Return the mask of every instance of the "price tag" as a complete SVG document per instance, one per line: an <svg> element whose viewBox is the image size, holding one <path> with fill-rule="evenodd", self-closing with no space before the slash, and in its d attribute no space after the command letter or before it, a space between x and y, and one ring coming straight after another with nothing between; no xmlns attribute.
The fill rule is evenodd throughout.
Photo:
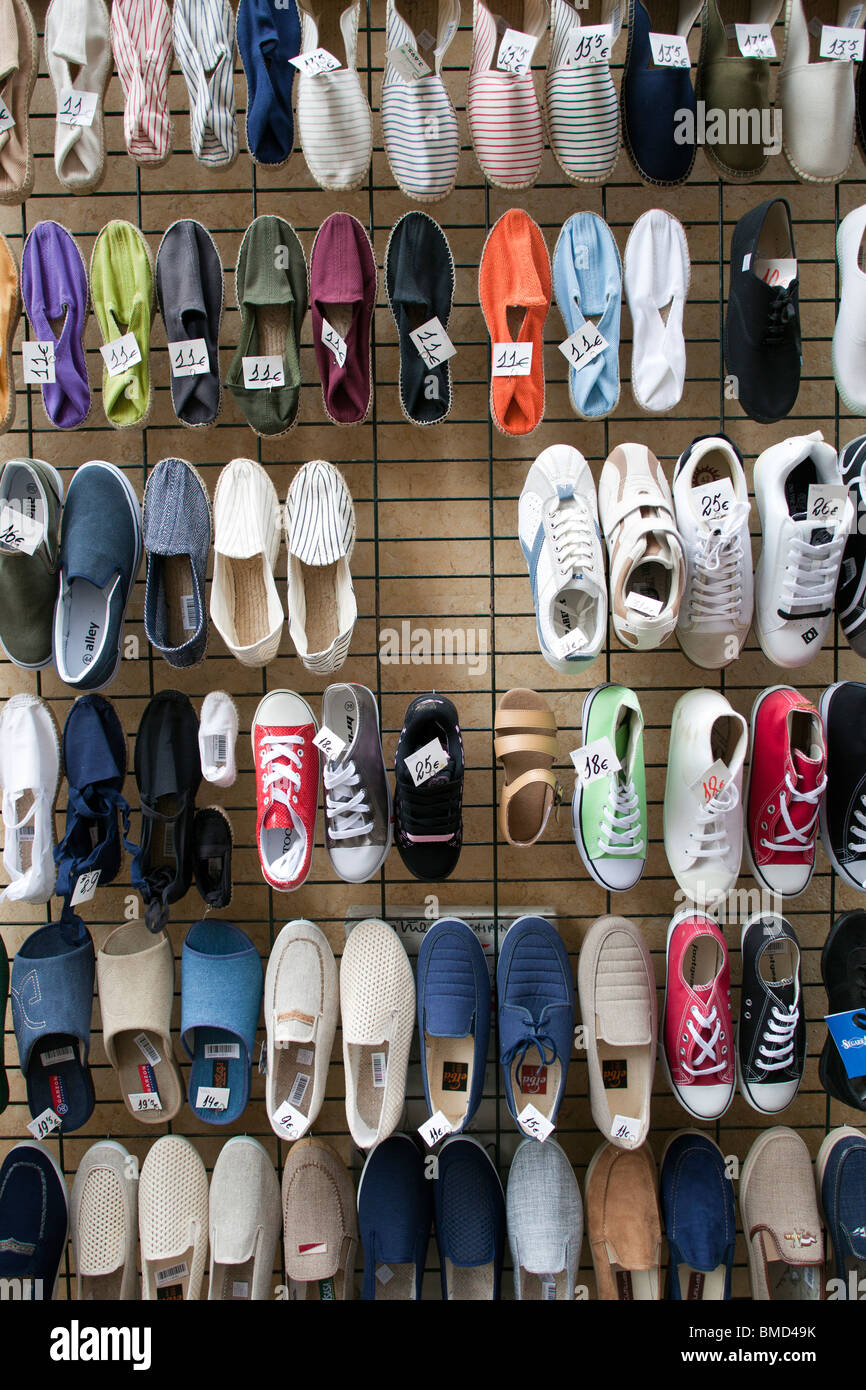
<svg viewBox="0 0 866 1390"><path fill-rule="evenodd" d="M91 91L80 91L70 87L62 87L60 93L58 102L57 119L59 124L81 127L92 125L99 100L99 94Z"/></svg>
<svg viewBox="0 0 866 1390"><path fill-rule="evenodd" d="M44 523L25 515L21 507L10 502L6 502L0 508L0 550L10 550L29 555L33 554L45 537L45 528Z"/></svg>
<svg viewBox="0 0 866 1390"><path fill-rule="evenodd" d="M655 617L661 612L664 605L661 601L635 591L630 591L626 598L626 607L638 612L647 617Z"/></svg>
<svg viewBox="0 0 866 1390"><path fill-rule="evenodd" d="M215 1087L199 1086L197 1089L196 1108L206 1110L221 1111L228 1108L230 1096L230 1087Z"/></svg>
<svg viewBox="0 0 866 1390"><path fill-rule="evenodd" d="M776 51L770 24L736 23L734 27L738 46L742 55L748 57L755 57L763 59L771 59L776 57Z"/></svg>
<svg viewBox="0 0 866 1390"><path fill-rule="evenodd" d="M15 124L14 118L3 100L0 98L0 133L13 128Z"/></svg>
<svg viewBox="0 0 866 1390"><path fill-rule="evenodd" d="M819 56L844 61L862 61L864 54L864 38L866 34L862 28L846 28L826 25L822 25L819 52Z"/></svg>
<svg viewBox="0 0 866 1390"><path fill-rule="evenodd" d="M168 350L170 358L171 374L176 377L186 377L207 373L209 369L209 359L206 341L201 338L192 340L168 343Z"/></svg>
<svg viewBox="0 0 866 1390"><path fill-rule="evenodd" d="M755 274L766 283L772 287L784 288L790 285L797 277L797 260L793 258L764 258L756 257L753 269Z"/></svg>
<svg viewBox="0 0 866 1390"><path fill-rule="evenodd" d="M347 746L345 741L326 726L322 727L311 742L320 749L329 761L336 760Z"/></svg>
<svg viewBox="0 0 866 1390"><path fill-rule="evenodd" d="M421 748L413 753L406 756L405 763L416 786L420 785L428 780L448 764L449 758L448 754L441 744L438 739L433 739Z"/></svg>
<svg viewBox="0 0 866 1390"><path fill-rule="evenodd" d="M557 346L574 370L581 370L608 347L608 343L598 329L591 324L585 322L568 338Z"/></svg>
<svg viewBox="0 0 866 1390"><path fill-rule="evenodd" d="M578 775L580 785L587 786L604 777L608 777L620 770L621 766L609 738L604 736L569 753Z"/></svg>
<svg viewBox="0 0 866 1390"><path fill-rule="evenodd" d="M697 791L704 805L708 804L720 794L728 782L730 774L728 766L721 760L717 759L697 780L691 789Z"/></svg>
<svg viewBox="0 0 866 1390"><path fill-rule="evenodd" d="M128 1093L129 1104L132 1111L138 1113L150 1111L161 1111L162 1107L160 1099L157 1093L153 1092L145 1092L143 1093Z"/></svg>
<svg viewBox="0 0 866 1390"><path fill-rule="evenodd" d="M587 644L587 636L580 627L575 626L573 629L558 639L556 647L557 653L561 658L567 658L583 650Z"/></svg>
<svg viewBox="0 0 866 1390"><path fill-rule="evenodd" d="M652 54L653 65L663 67L690 68L691 62L686 41L683 37L676 35L651 33L649 35Z"/></svg>
<svg viewBox="0 0 866 1390"><path fill-rule="evenodd" d="M276 355L242 357L244 387L248 389L271 389L275 387L282 387L285 383L283 361L282 357Z"/></svg>
<svg viewBox="0 0 866 1390"><path fill-rule="evenodd" d="M544 1142L554 1130L555 1126L532 1104L528 1103L518 1115L518 1123L527 1135L540 1141Z"/></svg>
<svg viewBox="0 0 866 1390"><path fill-rule="evenodd" d="M91 900L95 895L100 878L101 870L97 869L79 875L74 891L70 900L70 906L76 906Z"/></svg>
<svg viewBox="0 0 866 1390"><path fill-rule="evenodd" d="M584 66L608 62L610 58L612 43L612 27L609 23L597 26L581 26L572 36L571 47L566 60L566 65L577 66Z"/></svg>
<svg viewBox="0 0 866 1390"><path fill-rule="evenodd" d="M435 367L454 356L457 352L438 317L434 317L423 324L409 335L419 354L429 367Z"/></svg>
<svg viewBox="0 0 866 1390"><path fill-rule="evenodd" d="M698 516L710 525L724 521L731 513L731 508L736 499L731 479L726 477L718 481L691 488L693 507Z"/></svg>
<svg viewBox="0 0 866 1390"><path fill-rule="evenodd" d="M821 484L810 484L808 488L807 501L807 519L816 521L832 526L842 520L848 498L848 490L845 485Z"/></svg>
<svg viewBox="0 0 866 1390"><path fill-rule="evenodd" d="M131 367L141 362L141 353L134 334L131 332L99 348L103 357L109 377L115 377L122 374Z"/></svg>
<svg viewBox="0 0 866 1390"><path fill-rule="evenodd" d="M342 65L336 57L326 49L319 47L310 53L301 54L288 60L304 75L313 77L339 69Z"/></svg>
<svg viewBox="0 0 866 1390"><path fill-rule="evenodd" d="M307 1126L307 1118L287 1101L284 1101L274 1113L273 1120L279 1127L285 1138L291 1140L299 1138Z"/></svg>
<svg viewBox="0 0 866 1390"><path fill-rule="evenodd" d="M537 37L519 30L506 28L499 46L496 65L499 70L507 72L514 76L524 76L530 69L533 54L538 43Z"/></svg>
<svg viewBox="0 0 866 1390"><path fill-rule="evenodd" d="M621 1145L631 1147L637 1145L640 1132L640 1119L619 1115L615 1115L610 1126L610 1137L619 1140Z"/></svg>
<svg viewBox="0 0 866 1390"><path fill-rule="evenodd" d="M53 341L26 341L21 344L23 367L23 376L26 384L41 385L55 383L55 345Z"/></svg>
<svg viewBox="0 0 866 1390"><path fill-rule="evenodd" d="M431 69L420 55L416 48L411 43L404 43L386 52L386 57L398 73L407 80L414 82L431 73Z"/></svg>
<svg viewBox="0 0 866 1390"><path fill-rule="evenodd" d="M59 1129L62 1123L60 1118L50 1106L26 1124L27 1129L37 1141L44 1139L50 1135L55 1129Z"/></svg>
<svg viewBox="0 0 866 1390"><path fill-rule="evenodd" d="M321 341L332 354L338 366L342 368L345 364L347 353L347 345L345 341L323 316Z"/></svg>
<svg viewBox="0 0 866 1390"><path fill-rule="evenodd" d="M510 377L530 374L533 351L533 346L532 342L522 343L505 342L507 343L494 343L492 357L492 376Z"/></svg>
<svg viewBox="0 0 866 1390"><path fill-rule="evenodd" d="M428 1147L432 1148L444 1137L452 1132L452 1128L449 1122L440 1109L434 1115L418 1128L418 1132L422 1137Z"/></svg>

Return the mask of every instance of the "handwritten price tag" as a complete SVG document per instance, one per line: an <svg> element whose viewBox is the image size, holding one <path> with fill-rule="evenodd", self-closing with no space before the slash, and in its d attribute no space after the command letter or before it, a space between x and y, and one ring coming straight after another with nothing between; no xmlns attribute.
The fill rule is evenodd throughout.
<svg viewBox="0 0 866 1390"><path fill-rule="evenodd" d="M44 341L26 341L21 344L23 367L24 383L38 385L55 383L55 346L53 341Z"/></svg>
<svg viewBox="0 0 866 1390"><path fill-rule="evenodd" d="M607 348L608 344L599 330L590 323L583 323L568 339L557 345L573 369L580 370L586 366Z"/></svg>
<svg viewBox="0 0 866 1390"><path fill-rule="evenodd" d="M70 906L76 906L91 900L95 896L101 873L100 868L79 875L73 894L70 900Z"/></svg>
<svg viewBox="0 0 866 1390"><path fill-rule="evenodd" d="M772 287L784 288L790 285L797 277L797 260L793 258L770 258L756 257L753 269L755 274L766 283Z"/></svg>
<svg viewBox="0 0 866 1390"><path fill-rule="evenodd" d="M609 62L612 43L612 27L609 23L597 26L582 26L574 33L566 64L572 66L584 66Z"/></svg>
<svg viewBox="0 0 866 1390"><path fill-rule="evenodd" d="M819 53L821 57L845 61L862 61L864 54L864 29L822 25Z"/></svg>
<svg viewBox="0 0 866 1390"><path fill-rule="evenodd" d="M699 517L710 524L721 522L730 515L731 507L735 500L733 485L730 478L724 478L716 482L692 488L692 503Z"/></svg>
<svg viewBox="0 0 866 1390"><path fill-rule="evenodd" d="M245 356L242 360L244 385L245 389L269 389L282 387L285 383L283 363L283 359L278 355Z"/></svg>
<svg viewBox="0 0 866 1390"><path fill-rule="evenodd" d="M502 36L497 57L497 68L514 76L524 76L530 69L533 54L538 43L538 38L525 32L507 28Z"/></svg>
<svg viewBox="0 0 866 1390"><path fill-rule="evenodd" d="M654 66L674 67L688 69L691 64L687 45L685 39L677 35L651 33L649 35L653 62Z"/></svg>
<svg viewBox="0 0 866 1390"><path fill-rule="evenodd" d="M620 770L621 766L609 738L605 736L595 740L579 749L572 751L570 755L581 785L587 786L602 778L610 776Z"/></svg>
<svg viewBox="0 0 866 1390"><path fill-rule="evenodd" d="M100 95L95 92L81 91L68 87L61 88L58 104L57 119L59 124L80 127L88 127L92 125Z"/></svg>
<svg viewBox="0 0 866 1390"><path fill-rule="evenodd" d="M610 1132L611 1138L618 1140L621 1146L632 1147L638 1143L640 1131L640 1121L635 1118L619 1115L615 1115L611 1123Z"/></svg>
<svg viewBox="0 0 866 1390"><path fill-rule="evenodd" d="M15 124L14 118L3 100L0 98L0 133L13 128Z"/></svg>
<svg viewBox="0 0 866 1390"><path fill-rule="evenodd" d="M26 515L21 507L20 502L11 500L0 506L0 550L10 550L29 555L33 554L45 537L45 527L44 523Z"/></svg>
<svg viewBox="0 0 866 1390"><path fill-rule="evenodd" d="M168 347L172 375L176 377L186 377L207 373L209 369L209 359L206 341L201 338L187 341L168 342Z"/></svg>
<svg viewBox="0 0 866 1390"><path fill-rule="evenodd" d="M532 1104L528 1103L518 1115L518 1123L527 1135L540 1141L544 1142L554 1130L555 1126Z"/></svg>
<svg viewBox="0 0 866 1390"><path fill-rule="evenodd" d="M848 490L845 485L819 484L812 484L808 486L807 503L807 518L832 526L841 520L844 513L848 496Z"/></svg>
<svg viewBox="0 0 866 1390"><path fill-rule="evenodd" d="M630 591L625 598L626 607L647 617L656 617L661 612L664 605L661 601L650 596L636 591Z"/></svg>
<svg viewBox="0 0 866 1390"><path fill-rule="evenodd" d="M130 332L118 339L111 341L100 348L109 377L115 377L122 374L133 366L141 362L141 353L134 334Z"/></svg>
<svg viewBox="0 0 866 1390"><path fill-rule="evenodd" d="M445 767L449 760L448 753L437 739L433 740L405 758L405 763L416 786L420 785L428 780Z"/></svg>
<svg viewBox="0 0 866 1390"><path fill-rule="evenodd" d="M697 791L704 805L708 804L721 794L729 779L730 775L729 769L723 761L717 759L697 780L693 785L693 789Z"/></svg>
<svg viewBox="0 0 866 1390"><path fill-rule="evenodd" d="M418 1128L418 1132L422 1137L426 1145L432 1149L441 1139L452 1132L452 1128L449 1122L440 1109L434 1115Z"/></svg>
<svg viewBox="0 0 866 1390"><path fill-rule="evenodd" d="M307 1126L307 1118L287 1101L284 1101L274 1113L273 1119L286 1139L293 1140L299 1138Z"/></svg>
<svg viewBox="0 0 866 1390"><path fill-rule="evenodd" d="M509 377L529 374L531 370L533 350L533 343L494 343L492 358L492 376L500 376Z"/></svg>
<svg viewBox="0 0 866 1390"><path fill-rule="evenodd" d="M47 1138L54 1130L61 1128L61 1119L49 1106L27 1124L27 1129L37 1141Z"/></svg>
<svg viewBox="0 0 866 1390"><path fill-rule="evenodd" d="M197 1088L196 1109L220 1111L228 1109L230 1094L230 1088L200 1086Z"/></svg>
<svg viewBox="0 0 866 1390"><path fill-rule="evenodd" d="M342 65L336 57L326 49L320 47L310 53L297 56L289 59L302 75L313 77L339 69Z"/></svg>
<svg viewBox="0 0 866 1390"><path fill-rule="evenodd" d="M434 317L409 334L411 340L427 366L435 367L454 356L456 351L438 317Z"/></svg>
<svg viewBox="0 0 866 1390"><path fill-rule="evenodd" d="M143 1093L128 1093L128 1098L132 1111L138 1113L150 1111L162 1111L162 1106L159 1096L153 1092L147 1092Z"/></svg>
<svg viewBox="0 0 866 1390"><path fill-rule="evenodd" d="M338 366L342 368L345 364L347 353L347 345L345 341L333 326L323 317L321 341L332 354Z"/></svg>
<svg viewBox="0 0 866 1390"><path fill-rule="evenodd" d="M323 753L328 760L332 761L338 758L346 746L346 742L326 726L322 726L312 741Z"/></svg>
<svg viewBox="0 0 866 1390"><path fill-rule="evenodd" d="M762 24L736 23L734 27L738 46L742 55L748 57L755 57L763 59L771 59L776 57L776 51L770 24Z"/></svg>

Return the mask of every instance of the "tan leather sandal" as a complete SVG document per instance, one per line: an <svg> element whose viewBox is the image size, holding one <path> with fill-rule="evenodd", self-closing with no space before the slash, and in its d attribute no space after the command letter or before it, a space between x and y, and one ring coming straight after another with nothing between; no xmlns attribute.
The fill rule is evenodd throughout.
<svg viewBox="0 0 866 1390"><path fill-rule="evenodd" d="M557 751L556 718L544 698L529 689L517 688L505 693L497 707L494 729L494 749L497 759L502 762L506 774L499 809L500 830L507 842L515 846L530 846L542 835L554 803L558 801L561 789L557 778L551 769Z"/></svg>

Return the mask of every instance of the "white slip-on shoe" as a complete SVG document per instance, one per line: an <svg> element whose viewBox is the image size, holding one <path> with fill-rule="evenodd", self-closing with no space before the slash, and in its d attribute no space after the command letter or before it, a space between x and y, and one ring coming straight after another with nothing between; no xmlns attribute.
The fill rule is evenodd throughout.
<svg viewBox="0 0 866 1390"><path fill-rule="evenodd" d="M460 145L456 111L441 76L442 61L457 32L460 19L460 0L438 0L435 35L427 29L416 35L399 8L400 0L388 0L386 22L386 51L381 106L385 151L396 183L409 197L429 202L441 200L453 190L459 161ZM404 46L409 46L408 62Z"/></svg>
<svg viewBox="0 0 866 1390"><path fill-rule="evenodd" d="M319 748L313 741L318 731L318 724L311 708L301 696L292 691L277 689L268 692L259 703L252 722L251 733L257 804L256 840L263 876L272 887L283 892L293 891L306 881L311 868L318 803L320 764Z"/></svg>
<svg viewBox="0 0 866 1390"><path fill-rule="evenodd" d="M49 708L35 695L20 692L9 699L0 714L0 780L4 836L3 863L11 881L0 895L0 900L46 903L53 893L56 879L54 856L54 806L60 778L60 753L57 729Z"/></svg>
<svg viewBox="0 0 866 1390"><path fill-rule="evenodd" d="M844 0L837 0L836 13L816 0L787 0L785 15L785 40L779 73L777 101L780 107L783 150L790 165L800 179L811 182L836 182L847 172L854 151L855 95L855 63L849 59L820 58L822 34L828 14L833 26L860 26L864 5Z"/></svg>
<svg viewBox="0 0 866 1390"><path fill-rule="evenodd" d="M231 461L220 473L213 499L214 555L210 607L212 621L232 654L245 666L264 666L277 655L285 619L274 576L280 541L280 508L276 490L264 468L253 460L241 458Z"/></svg>
<svg viewBox="0 0 866 1390"><path fill-rule="evenodd" d="M272 1277L281 1224L279 1187L271 1158L259 1142L245 1134L228 1139L221 1149L212 1172L209 1194L210 1267L207 1300L228 1301L263 1301L272 1298Z"/></svg>
<svg viewBox="0 0 866 1390"><path fill-rule="evenodd" d="M340 991L347 1122L352 1137L360 1149L368 1149L393 1133L400 1120L405 1100L407 1070L415 1017L415 987L412 968L404 948L393 928L381 920L367 919L356 924L349 933L340 963Z"/></svg>
<svg viewBox="0 0 866 1390"><path fill-rule="evenodd" d="M607 630L607 591L595 485L589 466L580 451L567 445L555 445L545 449L530 467L520 497L518 513L519 540L527 563L535 608L538 637L542 654L553 669L566 673L575 672L596 658L603 647Z"/></svg>
<svg viewBox="0 0 866 1390"><path fill-rule="evenodd" d="M191 149L197 161L212 168L229 168L238 154L238 142L233 71L236 53L234 10L228 0L173 0L173 45L189 96Z"/></svg>
<svg viewBox="0 0 866 1390"><path fill-rule="evenodd" d="M266 1101L268 1116L273 1130L280 1138L294 1140L303 1136L318 1117L324 1098L328 1071L338 1016L338 974L333 952L322 930L307 919L296 919L283 926L271 950L265 975L264 1002L267 1060Z"/></svg>
<svg viewBox="0 0 866 1390"><path fill-rule="evenodd" d="M237 778L236 753L236 744L239 726L238 710L232 698L225 691L217 690L208 693L203 701L199 724L199 749L202 774L206 781L222 787L231 787Z"/></svg>
<svg viewBox="0 0 866 1390"><path fill-rule="evenodd" d="M54 161L57 178L65 188L76 194L92 193L101 182L105 173L104 93L113 68L109 12L104 0L51 0L46 16L44 42L45 56L55 93L56 117ZM62 117L74 117L77 104L90 101L94 94L96 99L92 120L69 123Z"/></svg>
<svg viewBox="0 0 866 1390"><path fill-rule="evenodd" d="M708 436L695 440L681 456L675 468L672 492L676 511L677 528L684 545L687 568L686 583L676 629L680 647L693 664L706 669L721 669L739 656L749 631L753 609L753 577L749 528L750 500L741 454L726 437Z"/></svg>
<svg viewBox="0 0 866 1390"><path fill-rule="evenodd" d="M866 227L866 203L850 212L842 221L837 232L836 245L840 287L839 305L832 343L832 361L837 390L847 409L857 415L866 415L866 274L861 265L863 238Z"/></svg>
<svg viewBox="0 0 866 1390"><path fill-rule="evenodd" d="M716 691L699 689L687 691L677 702L672 713L663 817L664 848L670 868L680 887L699 907L708 908L726 895L735 884L740 872L743 836L742 777L748 741L747 720L733 709L724 695Z"/></svg>
<svg viewBox="0 0 866 1390"><path fill-rule="evenodd" d="M754 471L754 488L762 532L762 546L755 573L754 630L765 656L779 666L790 669L804 666L821 650L833 616L835 594L847 537L855 522L854 505L849 492L842 501L845 490L835 448L825 442L819 430L807 435L795 436L767 448L757 459ZM810 488L821 484L842 488L838 498L813 496L813 515L809 516Z"/></svg>
<svg viewBox="0 0 866 1390"><path fill-rule="evenodd" d="M119 1142L108 1140L95 1142L84 1154L77 1169L70 1196L70 1226L76 1274L76 1300L134 1301L139 1297L136 1260L137 1232L138 1161Z"/></svg>
<svg viewBox="0 0 866 1390"><path fill-rule="evenodd" d="M288 553L288 592L289 632L305 668L317 674L331 674L340 668L346 660L357 615L357 607L349 565L355 542L355 516L352 498L342 474L329 461L317 460L304 464L291 483L286 500L285 523Z"/></svg>
<svg viewBox="0 0 866 1390"><path fill-rule="evenodd" d="M608 58L599 60L593 53L601 29L608 28L607 49L609 55L621 31L622 7L618 0L596 0L580 12L570 0L551 0L551 48L546 73L545 116L549 141L553 154L564 173L573 183L604 183L612 174L619 152L619 105ZM588 28L596 31L591 37L581 32Z"/></svg>
<svg viewBox="0 0 866 1390"><path fill-rule="evenodd" d="M172 1134L162 1136L152 1144L141 1167L138 1198L142 1289L142 1300L199 1300L207 1265L209 1217L208 1181L205 1166L196 1148L184 1137Z"/></svg>
<svg viewBox="0 0 866 1390"><path fill-rule="evenodd" d="M310 75L301 70L298 81L297 112L297 131L307 165L314 180L323 189L345 191L358 187L366 178L372 156L373 140L371 111L356 67L361 0L353 0L341 13L338 4L329 5L315 18L302 2L298 4L302 29L301 56L310 54L321 48L339 61L339 68Z"/></svg>
<svg viewBox="0 0 866 1390"><path fill-rule="evenodd" d="M683 544L676 527L672 494L660 462L645 445L626 443L615 448L603 466L598 489L599 514L608 550L610 577L610 607L616 634L625 645L634 650L651 650L659 647L676 627L685 583L686 565Z"/></svg>
<svg viewBox="0 0 866 1390"><path fill-rule="evenodd" d="M631 374L632 391L636 404L646 412L661 413L672 410L682 398L686 369L686 350L683 329L683 318L690 280L690 260L685 231L679 220L661 209L652 209L638 218L629 235L624 254L624 287L633 323Z"/></svg>
<svg viewBox="0 0 866 1390"><path fill-rule="evenodd" d="M508 55L503 41L508 30L527 36L537 45L544 35L548 24L547 0L498 0L499 14L494 14L484 0L474 0L472 54L469 71L467 102L470 135L481 170L490 183L507 190L528 189L538 176L544 148L543 122L531 66L518 62L514 68L499 67L500 60L507 61Z"/></svg>

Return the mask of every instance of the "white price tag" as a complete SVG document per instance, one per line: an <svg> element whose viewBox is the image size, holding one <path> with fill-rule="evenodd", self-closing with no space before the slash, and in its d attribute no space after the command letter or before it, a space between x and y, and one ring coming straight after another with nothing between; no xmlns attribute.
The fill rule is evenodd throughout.
<svg viewBox="0 0 866 1390"><path fill-rule="evenodd" d="M276 1110L273 1117L274 1121L279 1127L285 1138L292 1140L299 1138L307 1125L307 1118L286 1100Z"/></svg>
<svg viewBox="0 0 866 1390"><path fill-rule="evenodd" d="M283 360L279 355L261 355L242 358L244 388L249 389L271 389L275 387L283 387L285 383Z"/></svg>
<svg viewBox="0 0 866 1390"><path fill-rule="evenodd" d="M554 1130L555 1126L532 1104L528 1103L518 1115L518 1123L527 1135L540 1141L544 1142Z"/></svg>
<svg viewBox="0 0 866 1390"><path fill-rule="evenodd" d="M660 600L652 598L651 596L632 591L626 597L626 607L638 612L647 617L655 617L661 612L664 605Z"/></svg>
<svg viewBox="0 0 866 1390"><path fill-rule="evenodd" d="M731 508L736 499L731 479L727 477L714 482L691 488L692 504L697 515L711 526L725 520L731 513Z"/></svg>
<svg viewBox="0 0 866 1390"><path fill-rule="evenodd" d="M454 356L457 352L438 317L433 317L408 335L427 366L435 367Z"/></svg>
<svg viewBox="0 0 866 1390"><path fill-rule="evenodd" d="M176 377L186 377L209 373L209 359L206 341L202 338L192 340L169 342L168 347L172 375Z"/></svg>
<svg viewBox="0 0 866 1390"><path fill-rule="evenodd" d="M146 1092L142 1093L128 1093L128 1098L132 1112L161 1111L162 1107L159 1096L154 1092Z"/></svg>
<svg viewBox="0 0 866 1390"><path fill-rule="evenodd" d="M196 1108L206 1110L221 1111L228 1108L230 1096L230 1087L217 1087L199 1086L197 1089Z"/></svg>
<svg viewBox="0 0 866 1390"><path fill-rule="evenodd" d="M567 658L584 650L587 644L587 637L583 630L576 625L571 631L558 638L556 648L557 654L562 658Z"/></svg>
<svg viewBox="0 0 866 1390"><path fill-rule="evenodd" d="M131 332L99 348L103 357L109 377L115 377L123 373L133 366L141 362L141 353L134 334Z"/></svg>
<svg viewBox="0 0 866 1390"><path fill-rule="evenodd" d="M514 76L524 76L530 69L533 55L538 43L538 38L522 31L506 28L499 46L496 65L499 70L508 72Z"/></svg>
<svg viewBox="0 0 866 1390"><path fill-rule="evenodd" d="M612 27L609 23L596 26L582 26L572 34L571 46L566 59L566 66L583 66L609 62L612 43Z"/></svg>
<svg viewBox="0 0 866 1390"><path fill-rule="evenodd" d="M677 35L654 33L650 32L649 36L653 62L655 66L665 67L690 68L691 62L686 41L683 37Z"/></svg>
<svg viewBox="0 0 866 1390"><path fill-rule="evenodd" d="M59 1129L62 1123L60 1118L50 1106L26 1124L28 1130L36 1140L41 1140L49 1136L55 1129Z"/></svg>
<svg viewBox="0 0 866 1390"><path fill-rule="evenodd" d="M438 739L433 739L416 751L406 756L405 763L416 786L420 785L428 780L447 765L449 760L448 753L442 746Z"/></svg>
<svg viewBox="0 0 866 1390"><path fill-rule="evenodd" d="M3 100L0 98L0 133L13 128L15 124L14 118Z"/></svg>
<svg viewBox="0 0 866 1390"><path fill-rule="evenodd" d="M438 1111L422 1125L418 1127L418 1132L422 1137L426 1145L432 1149L441 1139L452 1132L452 1128L449 1122L441 1110Z"/></svg>
<svg viewBox="0 0 866 1390"><path fill-rule="evenodd" d="M835 526L843 517L848 497L848 489L844 484L810 484L808 488L807 501L807 519L822 523L827 526Z"/></svg>
<svg viewBox="0 0 866 1390"><path fill-rule="evenodd" d="M32 556L45 537L45 524L26 515L19 505L15 505L11 502L6 502L0 508L0 549L11 550Z"/></svg>
<svg viewBox="0 0 866 1390"><path fill-rule="evenodd" d="M53 341L26 341L21 344L24 380L26 384L41 385L55 383L55 345Z"/></svg>
<svg viewBox="0 0 866 1390"><path fill-rule="evenodd" d="M414 82L431 73L431 69L411 43L404 43L386 52L386 59L390 60L393 67L404 79Z"/></svg>
<svg viewBox="0 0 866 1390"><path fill-rule="evenodd" d="M521 343L506 342L493 344L492 363L492 376L499 376L510 377L529 374L531 370L533 350L532 342Z"/></svg>
<svg viewBox="0 0 866 1390"><path fill-rule="evenodd" d="M866 34L862 28L850 28L822 25L819 53L821 57L846 61L862 61L864 54L864 38Z"/></svg>
<svg viewBox="0 0 866 1390"><path fill-rule="evenodd" d="M765 258L756 256L753 270L756 275L771 287L778 288L784 288L790 285L797 277L797 260L793 258Z"/></svg>
<svg viewBox="0 0 866 1390"><path fill-rule="evenodd" d="M730 774L728 766L718 758L697 780L692 787L699 795L704 805L708 804L722 792L728 781Z"/></svg>
<svg viewBox="0 0 866 1390"><path fill-rule="evenodd" d="M621 766L609 738L604 736L569 753L578 775L580 785L587 786L602 778L610 776L620 770Z"/></svg>
<svg viewBox="0 0 866 1390"><path fill-rule="evenodd" d="M735 31L737 43L742 56L766 59L776 58L776 51L770 24L735 23Z"/></svg>
<svg viewBox="0 0 866 1390"><path fill-rule="evenodd" d="M640 1132L640 1119L619 1115L615 1115L611 1123L610 1136L620 1141L622 1145L630 1147L637 1145Z"/></svg>
<svg viewBox="0 0 866 1390"><path fill-rule="evenodd" d="M321 341L332 354L338 366L342 368L345 364L347 353L347 345L345 341L323 316Z"/></svg>
<svg viewBox="0 0 866 1390"><path fill-rule="evenodd" d="M62 87L60 93L58 103L57 120L59 124L81 127L92 125L99 100L99 93L90 91L80 91L70 87Z"/></svg>
<svg viewBox="0 0 866 1390"><path fill-rule="evenodd" d="M343 66L336 57L326 49L320 47L310 53L297 56L289 59L302 75L313 77L339 69Z"/></svg>
<svg viewBox="0 0 866 1390"><path fill-rule="evenodd" d="M608 347L608 343L598 329L591 324L585 322L558 347L574 370L581 370Z"/></svg>
<svg viewBox="0 0 866 1390"><path fill-rule="evenodd" d="M345 741L326 726L322 727L311 742L320 749L329 761L333 761L338 758L347 745Z"/></svg>
<svg viewBox="0 0 866 1390"><path fill-rule="evenodd" d="M76 906L91 900L95 895L100 878L101 870L97 869L79 875L74 891L70 900L70 906Z"/></svg>

